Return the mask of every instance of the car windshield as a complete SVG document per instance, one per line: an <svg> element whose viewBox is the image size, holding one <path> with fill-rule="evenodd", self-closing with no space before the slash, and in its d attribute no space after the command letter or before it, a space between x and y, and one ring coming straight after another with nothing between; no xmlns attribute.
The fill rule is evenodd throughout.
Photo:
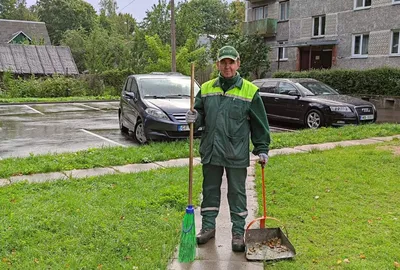
<svg viewBox="0 0 400 270"><path fill-rule="evenodd" d="M190 78L184 77L169 77L167 78L141 78L139 84L140 84L139 88L142 95L146 98L175 98L190 97L190 92L191 82ZM199 86L195 83L194 90L194 95L196 95L199 90Z"/></svg>
<svg viewBox="0 0 400 270"><path fill-rule="evenodd" d="M302 90L304 91L307 96L314 95L338 95L339 93L329 86L321 82L301 82L297 83L298 87L300 85Z"/></svg>

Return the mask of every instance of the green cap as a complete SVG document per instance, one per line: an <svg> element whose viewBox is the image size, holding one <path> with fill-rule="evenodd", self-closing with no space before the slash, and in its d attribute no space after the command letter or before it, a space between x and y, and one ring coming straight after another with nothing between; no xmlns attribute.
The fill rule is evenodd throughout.
<svg viewBox="0 0 400 270"><path fill-rule="evenodd" d="M239 58L239 54L235 48L231 46L223 46L218 52L217 61L221 61L223 59L228 58L233 60L237 60Z"/></svg>

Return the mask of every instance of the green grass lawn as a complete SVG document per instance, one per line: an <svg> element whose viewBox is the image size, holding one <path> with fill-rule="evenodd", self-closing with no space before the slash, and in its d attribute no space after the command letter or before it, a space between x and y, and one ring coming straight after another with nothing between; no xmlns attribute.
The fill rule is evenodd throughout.
<svg viewBox="0 0 400 270"><path fill-rule="evenodd" d="M7 158L0 161L0 178L3 178L15 175L52 172L58 171L122 165L133 163L144 163L179 158L187 158L189 155L189 144L187 140L170 142L152 143L139 147L135 146L131 147L117 147L99 148L70 153L65 153L41 155L32 155L26 158ZM271 149L287 147L292 147L300 145L356 139L360 139L372 137L396 135L400 134L400 124L370 124L372 125L352 126L348 126L340 128L323 128L316 130L306 129L288 133L272 133L272 138ZM199 140L195 140L194 150L196 156L198 156Z"/></svg>
<svg viewBox="0 0 400 270"><path fill-rule="evenodd" d="M30 184L22 183L0 188L0 240L0 269L154 269L165 269L169 260L180 239L181 224L187 203L188 168L170 168L133 174L121 174L78 180L72 180L41 184ZM194 186L194 193L199 195L201 182L197 179ZM195 175L201 175L200 167L196 167ZM198 205L198 198L194 201Z"/></svg>
<svg viewBox="0 0 400 270"><path fill-rule="evenodd" d="M20 183L0 188L0 238L2 242L0 246L0 268L27 269L165 269L178 243L182 219L186 205L188 168L170 168L133 174L121 174L77 180L73 179L51 183L35 184ZM268 215L280 219L289 232L289 237L297 252L295 260L266 264L266 268L285 269L394 269L394 263L400 261L400 200L398 184L400 177L400 140L365 146L341 147L330 150L302 154L275 156L271 158L266 170ZM200 194L201 182L201 167L195 166L194 194ZM260 171L257 170L257 191L261 202ZM197 198L194 205L200 205Z"/></svg>
<svg viewBox="0 0 400 270"><path fill-rule="evenodd" d="M342 148L325 151L314 151L308 154L285 155L272 157L266 170L267 202L268 216L278 218L288 229L290 241L296 249L297 255L294 261L283 261L273 264L267 264L265 268L283 269L395 269L394 262L400 262L400 191L399 187L400 175L400 140L395 140L390 143ZM257 173L257 186L260 209L259 216L262 216L260 169ZM273 227L277 224L269 224Z"/></svg>

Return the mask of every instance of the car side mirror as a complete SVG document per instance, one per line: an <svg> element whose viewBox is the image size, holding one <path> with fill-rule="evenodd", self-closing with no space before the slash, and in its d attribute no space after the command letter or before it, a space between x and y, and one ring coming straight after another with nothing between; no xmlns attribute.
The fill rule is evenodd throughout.
<svg viewBox="0 0 400 270"><path fill-rule="evenodd" d="M125 95L129 98L135 99L135 93L133 92L125 92Z"/></svg>
<svg viewBox="0 0 400 270"><path fill-rule="evenodd" d="M299 92L295 90L290 90L292 91L289 91L288 95L293 96L300 96Z"/></svg>

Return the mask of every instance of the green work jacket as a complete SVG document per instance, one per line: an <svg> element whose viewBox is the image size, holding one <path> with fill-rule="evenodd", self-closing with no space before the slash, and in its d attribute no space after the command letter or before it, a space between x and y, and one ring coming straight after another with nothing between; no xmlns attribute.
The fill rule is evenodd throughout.
<svg viewBox="0 0 400 270"><path fill-rule="evenodd" d="M250 137L254 146L253 154L257 155L261 153L268 154L270 141L270 137L269 126L265 109L263 103L259 94L257 86L246 80L241 78L231 88L224 92L220 86L218 77L203 84L195 99L195 103L194 108L198 111L198 116L195 123L195 128L203 127L203 129L199 151L201 156L201 163L237 168L241 168L248 167L250 163L249 151Z"/></svg>

